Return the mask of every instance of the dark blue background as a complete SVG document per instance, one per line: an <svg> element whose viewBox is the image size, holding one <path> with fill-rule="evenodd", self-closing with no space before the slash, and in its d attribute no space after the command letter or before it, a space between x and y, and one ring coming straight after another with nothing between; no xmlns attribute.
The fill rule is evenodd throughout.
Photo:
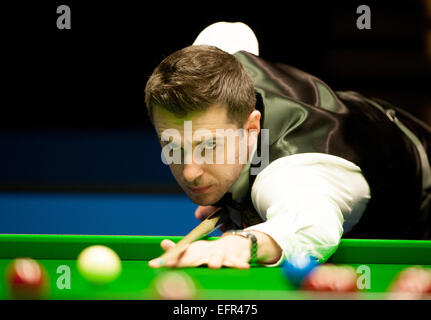
<svg viewBox="0 0 431 320"><path fill-rule="evenodd" d="M175 186L175 181L168 167L161 162L161 149L154 130L112 130L82 130L63 129L49 130L10 130L0 131L0 143L2 156L0 158L0 182L20 185L70 187L74 185L82 187L100 186L119 188L126 185L130 188L146 185L150 189L159 185Z"/></svg>
<svg viewBox="0 0 431 320"><path fill-rule="evenodd" d="M0 207L2 211L0 218L0 233L59 234L93 234L116 235L184 235L197 225L198 221L193 214L196 206L183 195L165 195L86 193L0 193Z"/></svg>
<svg viewBox="0 0 431 320"><path fill-rule="evenodd" d="M69 234L112 234L135 235L184 235L197 225L198 221L194 216L195 205L183 194L179 190L168 167L160 161L160 147L156 137L152 131L127 131L123 130L103 131L50 130L22 131L9 130L0 133L0 143L4 156L0 158L0 181L9 182L9 190L15 188L14 192L5 190L0 193L0 233Z"/></svg>

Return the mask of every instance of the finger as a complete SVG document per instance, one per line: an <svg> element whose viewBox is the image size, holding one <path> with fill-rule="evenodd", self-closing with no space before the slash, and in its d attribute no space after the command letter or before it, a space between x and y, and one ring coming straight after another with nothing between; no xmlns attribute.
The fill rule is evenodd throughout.
<svg viewBox="0 0 431 320"><path fill-rule="evenodd" d="M163 257L159 257L149 261L148 265L152 268L159 268L165 266L172 266L176 264L177 258L172 259L171 257L167 262ZM163 250L166 251L172 248L176 245L175 242L172 241L168 239L163 239L160 244Z"/></svg>
<svg viewBox="0 0 431 320"><path fill-rule="evenodd" d="M204 220L205 219L213 213L217 208L218 207L212 206L198 206L196 210L195 211L195 217L200 220Z"/></svg>
<svg viewBox="0 0 431 320"><path fill-rule="evenodd" d="M211 256L208 262L208 267L212 269L218 269L222 267L223 266L224 258L224 254L221 252L219 252Z"/></svg>
<svg viewBox="0 0 431 320"><path fill-rule="evenodd" d="M169 268L173 268L177 266L179 259L175 258L171 258L168 260L164 261L164 266L165 266Z"/></svg>
<svg viewBox="0 0 431 320"><path fill-rule="evenodd" d="M165 240L162 240L161 244L160 244L163 250L166 251L172 248L176 245L174 241L167 239L163 239Z"/></svg>
<svg viewBox="0 0 431 320"><path fill-rule="evenodd" d="M149 261L149 263L148 263L151 268L170 267L176 267L179 260L179 256L173 256L175 257L171 257L167 260L162 257L159 257Z"/></svg>
<svg viewBox="0 0 431 320"><path fill-rule="evenodd" d="M206 246L208 241L199 241L195 242L189 246L188 250L184 251L184 252L179 258L177 262L176 267L197 267L208 263L208 254L209 250Z"/></svg>
<svg viewBox="0 0 431 320"><path fill-rule="evenodd" d="M196 267L198 267L207 264L207 260L206 262L205 259L201 257L192 259L194 258L179 259L175 267L179 268Z"/></svg>
<svg viewBox="0 0 431 320"><path fill-rule="evenodd" d="M235 263L234 267L240 269L245 270L250 268L250 264L246 262L240 262L236 264Z"/></svg>
<svg viewBox="0 0 431 320"><path fill-rule="evenodd" d="M247 262L240 260L233 260L225 259L223 265L227 267L240 269L245 270L250 268L250 264Z"/></svg>
<svg viewBox="0 0 431 320"><path fill-rule="evenodd" d="M157 259L150 260L148 264L151 268L159 268L164 266L164 262L162 258L155 258Z"/></svg>

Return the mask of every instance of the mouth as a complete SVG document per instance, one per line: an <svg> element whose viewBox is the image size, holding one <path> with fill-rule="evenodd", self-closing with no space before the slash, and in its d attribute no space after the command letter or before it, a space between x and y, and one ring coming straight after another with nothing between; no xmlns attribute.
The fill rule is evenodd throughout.
<svg viewBox="0 0 431 320"><path fill-rule="evenodd" d="M207 192L212 186L213 185L210 185L205 187L193 188L188 186L187 188L193 192L193 193L198 194L202 194Z"/></svg>

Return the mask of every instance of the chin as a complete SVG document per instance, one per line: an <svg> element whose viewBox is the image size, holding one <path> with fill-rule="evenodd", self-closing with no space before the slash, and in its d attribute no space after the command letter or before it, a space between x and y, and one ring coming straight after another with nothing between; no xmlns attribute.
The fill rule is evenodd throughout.
<svg viewBox="0 0 431 320"><path fill-rule="evenodd" d="M220 198L221 197L216 197L213 195L207 194L209 195L193 195L187 194L190 200L194 203L201 206L207 206L212 205L217 202Z"/></svg>
<svg viewBox="0 0 431 320"><path fill-rule="evenodd" d="M191 197L189 197L193 203L194 203L201 206L206 206L213 205L213 204L218 201L211 201L211 199L206 199Z"/></svg>

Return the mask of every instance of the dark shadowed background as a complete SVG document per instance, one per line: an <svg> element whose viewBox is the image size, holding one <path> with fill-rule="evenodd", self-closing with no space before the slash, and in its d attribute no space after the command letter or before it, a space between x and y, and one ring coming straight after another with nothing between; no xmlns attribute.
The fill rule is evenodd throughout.
<svg viewBox="0 0 431 320"><path fill-rule="evenodd" d="M192 43L202 29L217 21L244 22L254 30L260 44L260 56L268 60L292 65L319 77L335 90L354 90L385 99L408 110L431 125L430 67L431 63L431 1L344 1L335 2L284 1L283 6L276 2L215 2L113 1L64 1L38 3L20 1L15 4L0 4L2 58L1 62L0 147L0 233L78 233L101 234L184 234L197 223L192 213L196 206L182 195L168 169L160 160L159 145L146 113L144 101L144 86L152 71L165 56ZM371 8L371 30L360 30L356 27L357 7L363 3ZM71 9L71 30L56 29L57 5L69 5Z"/></svg>

